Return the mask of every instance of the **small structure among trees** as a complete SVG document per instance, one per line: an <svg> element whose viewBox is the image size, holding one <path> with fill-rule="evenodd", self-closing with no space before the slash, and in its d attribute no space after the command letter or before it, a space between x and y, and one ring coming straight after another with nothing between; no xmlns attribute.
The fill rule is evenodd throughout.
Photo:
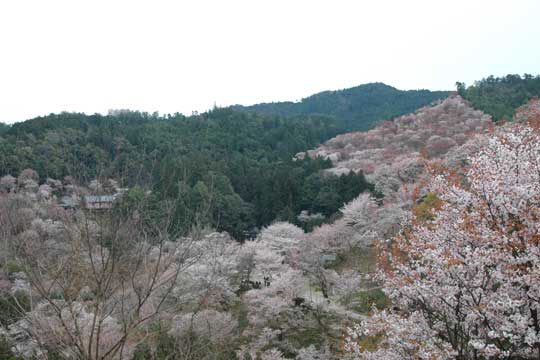
<svg viewBox="0 0 540 360"><path fill-rule="evenodd" d="M89 196L84 196L83 201L83 205L85 209L90 210L107 210L112 209L114 203L118 197L117 195L87 195Z"/></svg>

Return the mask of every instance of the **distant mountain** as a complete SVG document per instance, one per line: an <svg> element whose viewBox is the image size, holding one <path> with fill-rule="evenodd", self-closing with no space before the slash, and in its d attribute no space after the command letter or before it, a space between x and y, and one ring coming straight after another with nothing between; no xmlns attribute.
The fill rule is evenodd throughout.
<svg viewBox="0 0 540 360"><path fill-rule="evenodd" d="M382 83L371 83L336 91L326 91L318 93L303 99L299 102L283 102L263 103L250 106L236 105L232 108L242 111L289 117L303 115L322 115L331 116L343 123L343 127L348 131L357 130L366 130L372 128L377 122L385 120L411 112L436 100L447 97L450 92L446 91L413 90L403 91Z"/></svg>

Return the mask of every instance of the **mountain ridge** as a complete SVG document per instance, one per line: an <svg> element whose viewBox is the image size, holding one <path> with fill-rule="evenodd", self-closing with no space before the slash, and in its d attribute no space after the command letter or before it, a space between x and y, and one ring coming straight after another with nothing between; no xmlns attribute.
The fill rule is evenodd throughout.
<svg viewBox="0 0 540 360"><path fill-rule="evenodd" d="M421 107L448 96L451 91L432 91L424 89L414 90L401 90L381 82L374 82L338 90L327 90L309 96L297 102L288 101L261 103L247 106L239 105L234 105L230 107L240 111L287 117L311 115L322 115L331 116L343 121L347 131L362 130L368 130L381 121L411 112Z"/></svg>

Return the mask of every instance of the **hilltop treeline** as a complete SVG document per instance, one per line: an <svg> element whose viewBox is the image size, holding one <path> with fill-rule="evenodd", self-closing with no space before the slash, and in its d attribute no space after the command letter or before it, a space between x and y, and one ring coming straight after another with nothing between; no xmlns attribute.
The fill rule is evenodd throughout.
<svg viewBox="0 0 540 360"><path fill-rule="evenodd" d="M493 116L494 120L511 120L513 115L517 108L527 103L528 100L536 96L540 96L540 76L534 76L526 73L522 76L515 74L510 74L503 77L497 77L491 76L476 82L471 86L467 87L466 84L458 82L456 85L461 96L470 101L475 108L483 111Z"/></svg>

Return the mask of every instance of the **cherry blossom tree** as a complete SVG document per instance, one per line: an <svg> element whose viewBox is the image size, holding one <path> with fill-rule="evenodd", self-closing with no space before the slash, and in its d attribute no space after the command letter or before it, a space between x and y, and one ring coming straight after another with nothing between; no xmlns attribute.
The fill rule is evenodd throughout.
<svg viewBox="0 0 540 360"><path fill-rule="evenodd" d="M329 360L334 358L331 352L328 348L317 349L312 345L308 346L310 347L300 349L296 357L297 360Z"/></svg>
<svg viewBox="0 0 540 360"><path fill-rule="evenodd" d="M259 241L247 242L238 250L237 269L240 279L240 286L243 290L268 284L276 276L288 270L289 266L285 262L285 257L272 249L266 243Z"/></svg>
<svg viewBox="0 0 540 360"><path fill-rule="evenodd" d="M289 268L287 271L273 278L270 286L265 286L259 289L254 289L250 290L244 294L243 298L248 307L248 318L251 325L257 327L271 326L275 328L281 327L283 329L288 326L287 322L295 317L293 313L297 311L294 307L294 299L303 296L307 285L307 279L304 278L301 271Z"/></svg>
<svg viewBox="0 0 540 360"><path fill-rule="evenodd" d="M515 124L503 128L489 138L486 146L468 159L469 167L464 178L448 172L434 177L431 188L442 201L434 220L422 221L413 218L396 239L393 247L383 251L382 280L385 292L393 302L392 310L375 311L371 318L350 331L346 348L357 357L371 359L507 359L540 357L540 252L539 248L540 194L540 133L537 126ZM378 349L371 352L364 348L358 338L378 336Z"/></svg>
<svg viewBox="0 0 540 360"><path fill-rule="evenodd" d="M351 235L348 239L348 245L350 249L362 245L370 245L376 237L376 234L373 225L375 219L378 206L369 193L363 193L342 207L339 211L343 214L342 220L344 224L350 228L353 233Z"/></svg>
<svg viewBox="0 0 540 360"><path fill-rule="evenodd" d="M16 187L16 178L8 174L0 178L0 192L9 192L13 191Z"/></svg>
<svg viewBox="0 0 540 360"><path fill-rule="evenodd" d="M39 176L38 175L36 171L32 169L26 169L22 170L18 177L17 184L18 182L18 187L22 190L33 191L37 191L38 187Z"/></svg>
<svg viewBox="0 0 540 360"><path fill-rule="evenodd" d="M304 231L297 226L286 222L276 222L262 230L259 236L258 241L264 244L277 253L286 257L288 261L292 261L298 250L298 244L304 237Z"/></svg>
<svg viewBox="0 0 540 360"><path fill-rule="evenodd" d="M9 327L9 335L22 333L26 334L24 339L17 338L17 342L36 343L35 354L25 354L31 358L49 348L67 358L88 359L114 359L129 358L136 345L144 340L142 333L148 331L150 324L181 303L173 297L181 275L201 257L201 251L193 245L196 239L190 238L174 239L164 230L169 224L174 210L172 206L163 209L162 217L156 225L145 224L139 217L127 216L117 213L102 214L80 211L69 212L59 209L53 219L47 204L24 200L31 194L25 192L21 194L1 194L8 199L0 199L0 224L7 227L0 234L9 251L9 255L24 271L28 295L32 299L30 311L20 308L20 320ZM29 219L21 222L21 210L25 210L33 215ZM199 278L216 279L221 275L210 276L206 271ZM144 210L137 204L138 214ZM208 280L204 285L215 283Z"/></svg>
<svg viewBox="0 0 540 360"><path fill-rule="evenodd" d="M540 120L540 99L537 97L531 99L528 103L520 107L516 112L514 119L517 122L533 122L538 123Z"/></svg>
<svg viewBox="0 0 540 360"><path fill-rule="evenodd" d="M349 203L345 205L340 210L343 215L341 222L349 228L350 236L344 238L350 250L360 246L372 246L375 240L385 240L395 235L399 229L401 221L404 216L404 212L400 204L388 203L380 205L372 198L370 194L362 194Z"/></svg>

